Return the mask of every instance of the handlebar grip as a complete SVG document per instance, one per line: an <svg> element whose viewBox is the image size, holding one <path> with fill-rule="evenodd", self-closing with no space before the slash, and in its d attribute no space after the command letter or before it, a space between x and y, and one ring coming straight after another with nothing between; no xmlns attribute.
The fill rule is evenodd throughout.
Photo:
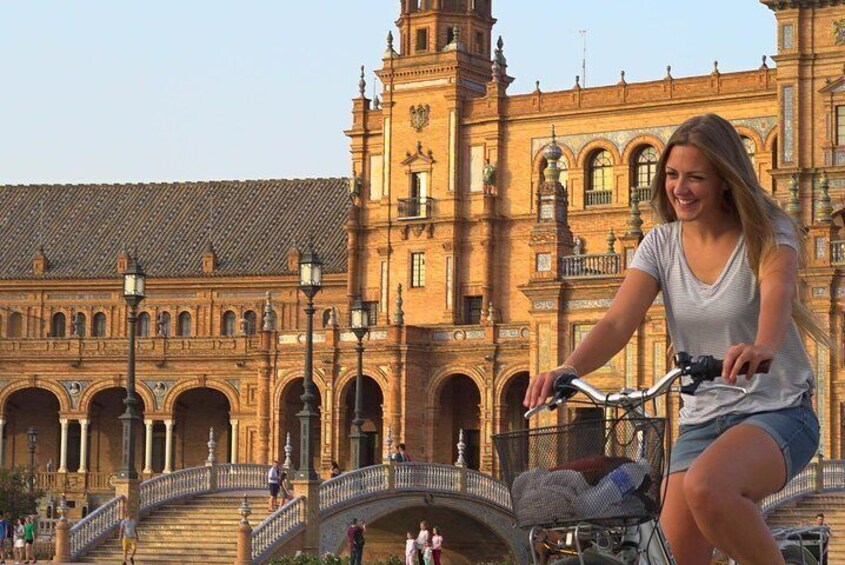
<svg viewBox="0 0 845 565"><path fill-rule="evenodd" d="M714 379L717 376L721 375L723 368L723 360L717 359L713 359L713 368L715 371ZM771 363L769 359L761 363L758 367L756 373L761 374L768 373ZM739 374L748 376L749 364L745 362L740 369Z"/></svg>

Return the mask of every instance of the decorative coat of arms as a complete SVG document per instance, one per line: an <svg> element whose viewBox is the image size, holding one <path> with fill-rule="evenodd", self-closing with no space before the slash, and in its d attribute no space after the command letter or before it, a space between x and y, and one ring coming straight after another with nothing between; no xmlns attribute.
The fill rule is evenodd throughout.
<svg viewBox="0 0 845 565"><path fill-rule="evenodd" d="M410 117L411 125L418 133L429 124L430 107L428 104L424 105L420 104L419 105L410 107Z"/></svg>
<svg viewBox="0 0 845 565"><path fill-rule="evenodd" d="M834 30L834 38L835 44L840 45L845 45L845 19L840 20L836 21L834 23L835 32Z"/></svg>

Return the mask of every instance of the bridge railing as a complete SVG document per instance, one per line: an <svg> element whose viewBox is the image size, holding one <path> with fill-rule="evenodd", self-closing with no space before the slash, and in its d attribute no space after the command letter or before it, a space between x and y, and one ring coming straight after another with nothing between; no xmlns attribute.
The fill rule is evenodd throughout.
<svg viewBox="0 0 845 565"><path fill-rule="evenodd" d="M158 476L140 483L140 512L146 513L162 505L184 498L227 490L245 490L262 489L266 487L266 477L269 466L256 464L215 464L201 467L194 467ZM117 497L92 512L74 524L70 531L71 554L75 560L109 535L118 526L123 514L125 498Z"/></svg>
<svg viewBox="0 0 845 565"><path fill-rule="evenodd" d="M809 494L824 492L845 490L845 460L828 460L820 459L810 463L780 491L764 499L760 504L762 511L768 513L785 504Z"/></svg>
<svg viewBox="0 0 845 565"><path fill-rule="evenodd" d="M260 523L251 533L251 562L257 564L264 562L270 558L275 550L304 528L305 520L305 498L297 497L280 508Z"/></svg>
<svg viewBox="0 0 845 565"><path fill-rule="evenodd" d="M107 537L118 525L124 513L126 497L119 496L99 507L72 526L69 533L71 558L75 561L91 548Z"/></svg>

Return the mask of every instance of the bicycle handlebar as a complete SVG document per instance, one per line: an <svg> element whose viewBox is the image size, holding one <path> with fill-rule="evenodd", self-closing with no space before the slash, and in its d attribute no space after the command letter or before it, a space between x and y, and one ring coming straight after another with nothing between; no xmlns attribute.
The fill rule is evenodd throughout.
<svg viewBox="0 0 845 565"><path fill-rule="evenodd" d="M712 381L722 373L723 361L710 356L700 356L694 359L685 352L678 352L673 358L675 367L663 376L657 383L645 390L624 390L607 394L600 391L588 383L566 372L556 378L554 384L554 396L549 403L539 405L527 411L524 416L526 420L544 409L553 410L577 392L582 392L597 404L605 406L631 406L644 403L666 392L678 377L689 376L693 381L681 387L681 393L694 395L701 383L705 381ZM746 394L746 388L725 384L716 384L711 387ZM767 373L771 364L767 361L758 366L757 373ZM740 368L740 374L747 374L749 368L747 363Z"/></svg>

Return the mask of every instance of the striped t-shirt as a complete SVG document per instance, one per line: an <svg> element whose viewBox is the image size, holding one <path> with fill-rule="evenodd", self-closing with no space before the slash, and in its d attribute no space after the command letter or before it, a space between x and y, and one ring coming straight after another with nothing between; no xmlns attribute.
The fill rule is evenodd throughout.
<svg viewBox="0 0 845 565"><path fill-rule="evenodd" d="M722 273L712 285L706 284L697 279L687 264L681 244L682 222L673 222L657 226L648 233L637 250L630 267L644 271L656 279L663 295L669 333L676 352L685 351L694 356L707 354L723 359L730 345L755 342L760 308L759 285L748 264L745 239L741 236ZM752 413L795 406L801 403L803 396L815 387L815 380L809 358L794 320L789 323L786 338L775 356L768 374L759 374L748 382L740 375L737 384L748 389L747 395L713 389L711 383L703 382L694 396L684 394L680 420L682 424L703 423L726 413ZM795 232L785 218L775 222L776 243L798 249ZM724 383L720 377L713 383Z"/></svg>

